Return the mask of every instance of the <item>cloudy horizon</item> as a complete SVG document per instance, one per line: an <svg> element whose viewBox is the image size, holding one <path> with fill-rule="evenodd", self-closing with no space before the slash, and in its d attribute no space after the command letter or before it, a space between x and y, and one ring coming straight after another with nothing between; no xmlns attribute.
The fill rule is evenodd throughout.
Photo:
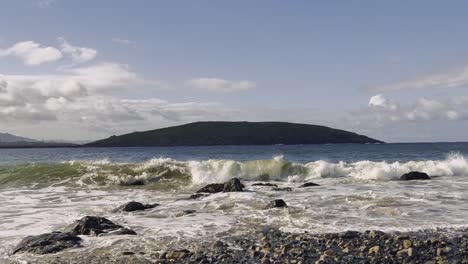
<svg viewBox="0 0 468 264"><path fill-rule="evenodd" d="M142 1L137 4L130 1L88 1L38 0L8 1L0 21L0 132L47 140L94 140L112 135L159 128L197 121L284 121L323 125L351 131L389 142L468 141L464 132L468 127L468 47L463 25L468 19L463 11L466 3L439 3L435 1L395 2L377 5L371 1L359 5L351 3L346 4L268 1L239 1L223 4L211 1L185 2Z"/></svg>

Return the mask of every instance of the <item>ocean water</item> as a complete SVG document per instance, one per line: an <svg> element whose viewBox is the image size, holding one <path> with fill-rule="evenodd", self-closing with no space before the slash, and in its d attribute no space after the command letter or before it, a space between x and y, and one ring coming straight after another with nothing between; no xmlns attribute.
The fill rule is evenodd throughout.
<svg viewBox="0 0 468 264"><path fill-rule="evenodd" d="M85 246L75 250L79 252L103 247L122 248L139 246L143 248L159 243L166 245L183 241L207 241L234 235L244 235L264 226L273 226L285 231L299 232L306 231L313 233L376 229L387 231L405 231L446 227L467 227L468 210L468 143L421 143L417 144L371 144L367 145L347 144L287 146L227 146L205 147L139 148L75 148L53 149L0 149L0 260L9 259L12 248L25 236L60 230L85 215L103 216L135 230L139 235L135 237L111 237L85 238ZM185 199L207 183L223 182L234 177L240 178L246 186L246 192L213 194L197 200ZM112 212L115 207L132 200L147 203L158 203L162 206L142 212L130 213ZM397 181L401 175L414 170L426 172L433 178L428 181ZM274 199L283 199L290 206L286 209L264 210L265 204ZM291 187L293 191L278 191L268 187L251 185L257 182L270 182L282 187ZM307 181L318 183L318 187L296 188ZM197 210L194 214L178 217L178 213L186 209ZM131 185L138 181L145 185Z"/></svg>

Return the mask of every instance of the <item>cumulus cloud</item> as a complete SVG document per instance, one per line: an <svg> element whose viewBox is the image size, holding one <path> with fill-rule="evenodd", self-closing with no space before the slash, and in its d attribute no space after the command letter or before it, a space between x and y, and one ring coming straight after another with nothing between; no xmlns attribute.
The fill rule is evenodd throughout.
<svg viewBox="0 0 468 264"><path fill-rule="evenodd" d="M175 103L155 98L135 99L116 98L116 92L128 88L137 89L138 87L158 84L158 82L144 79L130 69L128 65L112 63L102 63L86 67L74 67L49 75L8 75L0 76L0 120L17 124L21 123L28 124L38 122L47 122L63 126L77 127L88 131L94 128L102 133L124 133L137 128L144 129L154 128L155 124L176 122L186 122L198 120L229 119L233 110L216 103L191 102Z"/></svg>
<svg viewBox="0 0 468 264"><path fill-rule="evenodd" d="M0 75L0 125L11 127L34 127L34 124L42 122L42 135L52 135L56 128L73 133L78 137L91 134L105 136L111 133L121 133L201 120L231 120L236 116L246 116L238 111L214 102L170 102L150 96L142 99L129 99L121 98L125 93L125 89L151 88L162 84L158 81L144 79L127 65L109 62L94 63L86 66L80 64L93 61L97 55L97 51L91 48L74 46L64 39L59 37L60 48L44 47L34 41L20 42L5 50L0 50L0 56L16 56L22 59L26 65L38 65L48 62L59 60L63 57L70 58L73 64L66 67L61 67L47 74L10 74ZM216 91L229 92L251 89L255 87L255 83L248 81L230 81L212 78L202 78L188 81L195 87ZM119 41L123 43L133 44L126 41ZM56 136L62 137L59 131Z"/></svg>
<svg viewBox="0 0 468 264"><path fill-rule="evenodd" d="M96 58L97 54L97 50L91 48L85 47L79 47L71 45L70 43L63 38L59 38L60 45L61 47L61 51L65 54L71 57L72 61L76 63L81 63L85 62L90 61Z"/></svg>
<svg viewBox="0 0 468 264"><path fill-rule="evenodd" d="M0 76L0 109L3 116L14 116L15 112L19 112L29 108L28 112L40 112L41 109L45 112L57 110L59 104L71 104L82 99L91 99L96 96L100 96L132 86L137 86L143 83L155 83L144 80L135 73L131 71L127 65L111 63L101 63L93 66L69 69L58 74L44 75L8 75ZM28 115L22 115L17 118L26 117Z"/></svg>
<svg viewBox="0 0 468 264"><path fill-rule="evenodd" d="M421 98L411 104L404 105L386 98L382 95L377 95L370 98L368 113L374 120L381 124L386 122L407 121L420 121L449 120L455 120L468 119L468 96L461 96L448 98L440 100Z"/></svg>
<svg viewBox="0 0 468 264"><path fill-rule="evenodd" d="M63 57L61 51L56 48L52 47L45 47L33 41L25 41L23 42L19 42L15 44L11 47L7 49L3 50L0 49L0 56L15 56L19 58L27 65L38 65L59 60Z"/></svg>
<svg viewBox="0 0 468 264"><path fill-rule="evenodd" d="M432 88L448 88L459 87L463 86L468 85L468 65L459 69L454 70L446 72L432 74L420 77L412 80L408 80L390 84L378 86L370 89L373 91L382 93L383 92L405 90L425 89Z"/></svg>
<svg viewBox="0 0 468 264"><path fill-rule="evenodd" d="M234 92L252 89L256 87L255 83L251 81L230 81L222 79L214 78L198 78L187 81L187 84L193 87L200 89L204 89L217 92Z"/></svg>

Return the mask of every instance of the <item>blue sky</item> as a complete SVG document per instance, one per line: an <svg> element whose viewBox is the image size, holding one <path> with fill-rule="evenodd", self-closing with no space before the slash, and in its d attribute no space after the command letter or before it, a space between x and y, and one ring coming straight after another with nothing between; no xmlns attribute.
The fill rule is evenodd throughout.
<svg viewBox="0 0 468 264"><path fill-rule="evenodd" d="M273 120L321 124L355 131L390 142L413 141L466 141L468 109L468 36L466 32L468 3L461 1L442 2L438 1L281 1L127 1L3 0L0 21L0 131L38 138L53 139L94 139L137 130L150 129L200 120Z"/></svg>

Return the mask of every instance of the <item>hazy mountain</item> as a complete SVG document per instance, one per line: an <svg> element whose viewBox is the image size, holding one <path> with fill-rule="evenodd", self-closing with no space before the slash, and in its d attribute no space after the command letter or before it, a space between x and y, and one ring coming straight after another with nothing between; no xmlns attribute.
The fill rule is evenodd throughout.
<svg viewBox="0 0 468 264"><path fill-rule="evenodd" d="M380 143L382 142L365 136L350 132L317 125L300 124L281 122L197 122L183 125L141 132L136 132L119 136L114 136L87 144L84 146L101 147L119 147L142 146L191 146L214 145L262 145L285 144L314 144L337 143Z"/></svg>
<svg viewBox="0 0 468 264"><path fill-rule="evenodd" d="M4 143L21 142L35 142L38 141L30 138L29 138L18 136L13 135L9 133L0 133L0 143Z"/></svg>

